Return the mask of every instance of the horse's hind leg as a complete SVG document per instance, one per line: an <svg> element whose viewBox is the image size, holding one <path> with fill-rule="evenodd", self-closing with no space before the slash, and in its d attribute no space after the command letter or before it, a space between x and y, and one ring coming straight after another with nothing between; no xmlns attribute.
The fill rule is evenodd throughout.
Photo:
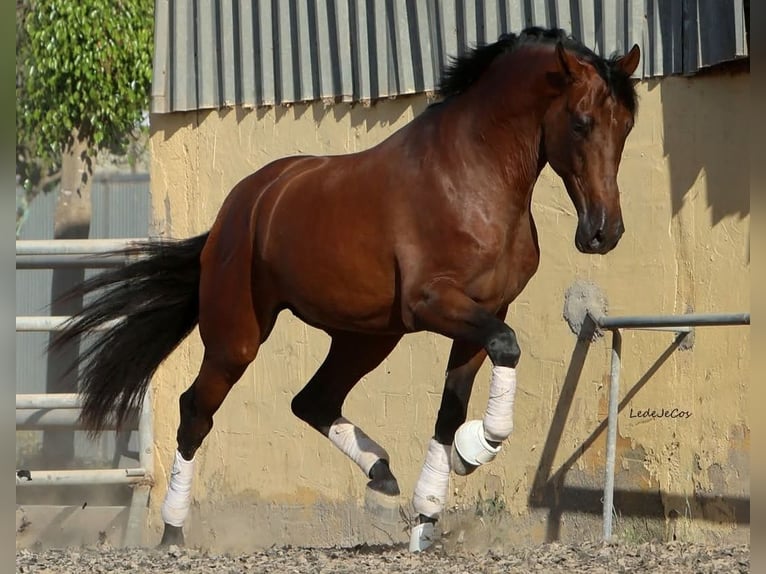
<svg viewBox="0 0 766 574"><path fill-rule="evenodd" d="M177 432L177 449L175 453L169 486L162 508L162 517L165 524L161 545L174 544L180 545L184 543L182 528L187 517L190 506L195 454L213 426L213 416L220 406L230 390L247 368L247 364L221 364L206 355L195 382L179 397L180 423Z"/></svg>
<svg viewBox="0 0 766 574"><path fill-rule="evenodd" d="M294 414L328 438L340 450L355 462L370 480L367 487L387 495L399 495L398 484L390 469L389 457L385 450L360 429L342 416L342 406L349 392L362 377L379 365L398 343L400 336L376 336L341 332L333 333L330 350L324 362L309 382L293 400L291 405Z"/></svg>
<svg viewBox="0 0 766 574"><path fill-rule="evenodd" d="M190 504L195 454L213 426L213 417L234 385L255 358L260 344L272 325L264 319L272 316L267 311L255 309L250 278L250 251L244 248L234 254L224 253L220 243L213 243L210 247L206 246L208 265L203 261L200 289L199 331L206 350L198 375L191 386L181 395L179 401L180 421L177 433L177 445L167 494L162 507L162 516L165 524L161 545L184 543L182 527L187 517Z"/></svg>

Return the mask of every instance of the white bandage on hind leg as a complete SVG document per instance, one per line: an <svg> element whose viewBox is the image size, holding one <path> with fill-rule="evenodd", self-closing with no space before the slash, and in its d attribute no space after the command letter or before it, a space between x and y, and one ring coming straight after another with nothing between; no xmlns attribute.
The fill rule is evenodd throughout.
<svg viewBox="0 0 766 574"><path fill-rule="evenodd" d="M329 430L328 437L333 444L356 463L368 477L372 467L379 459L390 460L387 451L374 441L359 428L342 416L334 421Z"/></svg>
<svg viewBox="0 0 766 574"><path fill-rule="evenodd" d="M488 402L483 421L485 437L488 441L501 442L510 436L513 429L513 412L516 387L516 368L493 366Z"/></svg>
<svg viewBox="0 0 766 574"><path fill-rule="evenodd" d="M176 451L168 489L161 511L162 518L165 523L177 527L182 527L187 517L190 505L191 497L191 490L193 478L194 460L186 461L178 451Z"/></svg>
<svg viewBox="0 0 766 574"><path fill-rule="evenodd" d="M430 518L437 518L446 504L449 489L450 455L451 446L439 444L433 437L430 441L424 464L414 490L413 505L415 511Z"/></svg>

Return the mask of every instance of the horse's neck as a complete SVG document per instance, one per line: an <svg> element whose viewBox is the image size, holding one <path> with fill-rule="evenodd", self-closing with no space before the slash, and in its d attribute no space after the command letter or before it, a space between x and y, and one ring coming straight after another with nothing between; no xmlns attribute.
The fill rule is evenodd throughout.
<svg viewBox="0 0 766 574"><path fill-rule="evenodd" d="M476 142L485 161L499 169L505 179L504 183L507 188L522 191L527 205L530 200L533 187L547 161L543 144L543 119L553 99L549 95L546 73L553 68L551 49L543 47L526 53L511 54L504 65L488 72L487 77L480 79L472 91L467 92L456 113L465 116L462 124L467 132L465 140Z"/></svg>

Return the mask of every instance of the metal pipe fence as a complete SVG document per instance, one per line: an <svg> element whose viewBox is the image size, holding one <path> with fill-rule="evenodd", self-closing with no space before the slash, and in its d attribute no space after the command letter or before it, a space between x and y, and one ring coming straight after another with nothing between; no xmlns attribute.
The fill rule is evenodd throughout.
<svg viewBox="0 0 766 574"><path fill-rule="evenodd" d="M148 392L139 410L128 421L125 430L138 431L139 459L137 468L121 468L17 471L16 485L20 487L33 486L64 486L127 485L133 488L124 541L125 546L140 546L154 473L153 446L153 428L150 396ZM117 239L111 240L24 240L16 241L16 269L103 268L123 265L131 259L122 255L103 255L128 247L139 239ZM82 429L79 418L82 401L78 394L63 393L59 394L16 394L16 430ZM59 332L70 318L64 316L16 316L16 332ZM117 320L108 323L95 330L105 330L121 322Z"/></svg>
<svg viewBox="0 0 766 574"><path fill-rule="evenodd" d="M621 367L622 339L621 329L662 330L676 332L679 338L687 337L693 327L750 325L750 313L737 313L629 316L597 316L588 311L588 315L597 327L612 331L610 378L608 409L605 480L603 495L603 539L608 542L612 538L614 510L613 506L618 420L619 392Z"/></svg>
<svg viewBox="0 0 766 574"><path fill-rule="evenodd" d="M63 330L70 317L66 316L16 316L16 332L55 332ZM120 323L123 319L111 321L103 323L91 331L105 331Z"/></svg>

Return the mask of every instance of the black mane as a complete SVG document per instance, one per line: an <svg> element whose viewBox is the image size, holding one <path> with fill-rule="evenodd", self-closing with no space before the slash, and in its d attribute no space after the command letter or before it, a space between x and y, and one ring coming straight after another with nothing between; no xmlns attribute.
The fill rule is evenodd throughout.
<svg viewBox="0 0 766 574"><path fill-rule="evenodd" d="M616 64L617 56L607 59L601 57L561 29L545 29L538 27L524 29L520 34L503 34L496 43L480 45L470 50L461 57L453 58L449 66L444 69L438 88L438 94L445 99L462 93L477 81L497 56L525 45L536 44L555 44L560 41L565 48L574 53L583 60L594 66L616 98L634 114L637 106L635 89L630 77L623 72Z"/></svg>

